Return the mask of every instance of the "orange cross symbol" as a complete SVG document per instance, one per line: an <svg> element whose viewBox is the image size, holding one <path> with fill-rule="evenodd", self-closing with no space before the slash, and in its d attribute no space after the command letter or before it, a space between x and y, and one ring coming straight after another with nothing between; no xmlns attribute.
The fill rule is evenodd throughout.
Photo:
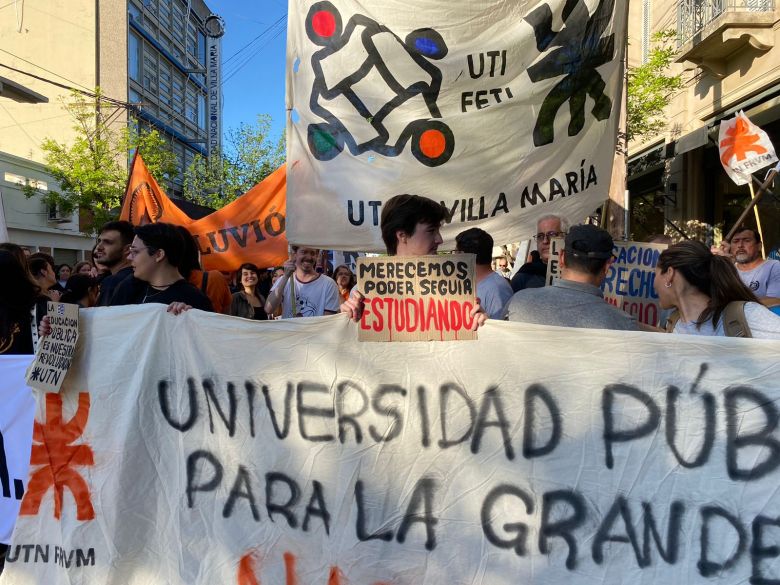
<svg viewBox="0 0 780 585"><path fill-rule="evenodd" d="M84 392L79 393L77 413L67 422L62 421L62 399L59 393L46 393L46 424L35 422L31 458L31 465L42 465L31 476L26 493L21 506L20 515L37 515L43 498L50 488L54 488L54 517L60 520L62 511L63 492L66 487L72 492L77 508L77 519L82 521L95 519L95 515L90 496L89 488L83 477L75 470L74 466L94 466L93 450L87 444L71 445L74 441L82 435L86 426L90 405L90 395Z"/></svg>
<svg viewBox="0 0 780 585"><path fill-rule="evenodd" d="M749 150L758 154L763 154L767 152L767 149L755 143L759 141L759 134L750 134L748 123L743 119L738 117L734 127L730 128L726 131L727 137L719 143L722 150L721 159L724 166L728 166L729 161L732 156L736 156L737 161L741 161L745 159Z"/></svg>

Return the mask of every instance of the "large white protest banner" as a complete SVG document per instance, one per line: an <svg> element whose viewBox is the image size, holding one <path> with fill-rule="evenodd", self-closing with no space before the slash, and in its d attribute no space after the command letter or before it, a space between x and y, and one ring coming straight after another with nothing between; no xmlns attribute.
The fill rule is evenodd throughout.
<svg viewBox="0 0 780 585"><path fill-rule="evenodd" d="M305 1L289 0L287 106L291 114L288 121L288 240L328 248L385 251L377 227L383 203L396 194L415 193L443 202L449 215L443 234L446 247L458 232L478 224L501 243L530 238L539 217L553 212L577 223L603 202L609 189L619 117L627 2L611 0L483 0L468 2L416 1L413 9L403 0L362 1L356 0Z"/></svg>
<svg viewBox="0 0 780 585"><path fill-rule="evenodd" d="M780 578L777 542L780 528L778 396L780 342L554 328L488 321L476 342L357 343L357 325L340 316L261 323L192 311L177 317L147 306L82 311L82 344L60 394L46 394L40 402L30 481L0 584L158 585L285 583L435 585L704 583L735 584Z"/></svg>
<svg viewBox="0 0 780 585"><path fill-rule="evenodd" d="M21 504L27 481L32 443L35 402L31 389L24 383L24 374L32 359L32 355L0 355L0 543L10 543L13 529Z"/></svg>

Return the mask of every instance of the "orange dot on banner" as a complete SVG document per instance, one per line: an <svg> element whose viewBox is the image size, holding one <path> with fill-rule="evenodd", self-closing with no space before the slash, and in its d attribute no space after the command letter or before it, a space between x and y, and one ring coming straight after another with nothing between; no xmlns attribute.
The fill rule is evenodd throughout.
<svg viewBox="0 0 780 585"><path fill-rule="evenodd" d="M322 10L314 14L312 18L312 27L316 34L320 35L322 37L329 38L335 33L336 25L336 21L334 15L328 11Z"/></svg>
<svg viewBox="0 0 780 585"><path fill-rule="evenodd" d="M444 153L446 146L446 139L442 132L438 130L428 130L422 133L419 146L422 154L429 158L437 158Z"/></svg>

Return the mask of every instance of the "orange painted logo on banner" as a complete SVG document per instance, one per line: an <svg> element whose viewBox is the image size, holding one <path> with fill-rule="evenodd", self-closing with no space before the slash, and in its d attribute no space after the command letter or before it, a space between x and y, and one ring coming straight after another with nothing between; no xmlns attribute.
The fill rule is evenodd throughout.
<svg viewBox="0 0 780 585"><path fill-rule="evenodd" d="M136 225L157 222L165 222L183 226L194 236L200 250L203 270L235 271L244 263L251 262L260 267L270 267L283 264L288 258L288 243L286 237L286 167L282 166L260 183L226 206L203 218L196 220L191 219L164 193L146 167L141 156L137 154L134 160L127 187L120 218Z"/></svg>
<svg viewBox="0 0 780 585"><path fill-rule="evenodd" d="M743 161L749 152L753 152L757 154L763 154L767 152L767 149L757 143L760 139L759 135L750 133L750 129L748 124L743 118L737 118L735 126L726 130L727 138L720 142L720 146L722 150L721 161L723 165L728 165L732 156L736 156L737 161Z"/></svg>
<svg viewBox="0 0 780 585"><path fill-rule="evenodd" d="M46 393L46 422L42 424L36 421L34 425L31 465L43 465L32 474L20 510L20 515L37 515L44 497L51 487L54 493L54 517L61 519L64 489L68 487L74 498L77 509L77 519L82 521L95 519L95 515L90 496L89 487L84 479L74 467L94 465L92 448L85 444L71 444L83 434L88 418L90 406L90 394L84 392L79 393L77 413L67 422L62 421L62 397L58 393Z"/></svg>

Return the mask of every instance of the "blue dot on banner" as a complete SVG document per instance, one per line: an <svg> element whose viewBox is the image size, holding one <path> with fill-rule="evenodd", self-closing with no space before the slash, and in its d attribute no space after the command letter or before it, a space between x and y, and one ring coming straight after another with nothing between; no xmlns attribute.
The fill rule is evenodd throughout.
<svg viewBox="0 0 780 585"><path fill-rule="evenodd" d="M440 49L438 45L434 40L426 38L418 38L414 40L415 48L421 53L427 55L435 55L439 53Z"/></svg>

